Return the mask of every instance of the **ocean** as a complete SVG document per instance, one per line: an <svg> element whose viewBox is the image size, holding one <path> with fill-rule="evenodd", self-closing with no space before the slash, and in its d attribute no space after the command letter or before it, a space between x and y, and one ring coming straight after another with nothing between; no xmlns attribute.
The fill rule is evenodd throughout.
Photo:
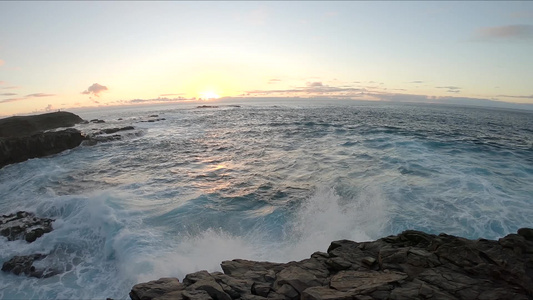
<svg viewBox="0 0 533 300"><path fill-rule="evenodd" d="M364 242L413 228L436 234L443 232L474 239L481 238L496 239L523 227L533 227L533 112L526 111L420 104L343 101L261 101L243 100L235 103L220 101L73 111L85 119L103 119L105 123L80 124L75 127L86 133L105 128L135 126L135 130L119 132L121 140L83 146L49 157L29 160L0 169L0 205L3 214L24 210L55 219L54 230L31 243L0 238L0 264L17 254L50 253L39 265L62 270L62 274L45 279L29 278L0 272L0 299L129 299L128 292L136 283L172 276L182 279L186 274L200 270L218 271L222 261L237 258L283 262L308 258L314 251L325 251L332 240L347 239ZM204 104L218 107L196 108Z"/></svg>

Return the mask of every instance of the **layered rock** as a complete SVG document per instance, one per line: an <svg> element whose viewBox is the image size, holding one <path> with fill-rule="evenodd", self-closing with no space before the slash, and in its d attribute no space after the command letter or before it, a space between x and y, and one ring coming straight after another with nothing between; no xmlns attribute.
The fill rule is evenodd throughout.
<svg viewBox="0 0 533 300"><path fill-rule="evenodd" d="M237 259L221 262L223 273L202 271L187 275L181 284L176 278L165 278L135 285L130 292L131 300L170 299L211 299L220 300L243 299L251 300L270 299L303 299L307 300L330 299L533 299L533 229L522 228L515 234L510 234L496 241L483 239L471 240L444 234L434 235L416 231L406 231L396 236L391 236L371 242L356 242L345 240L332 242L326 253L316 251L310 258L297 262L281 263L260 262Z"/></svg>

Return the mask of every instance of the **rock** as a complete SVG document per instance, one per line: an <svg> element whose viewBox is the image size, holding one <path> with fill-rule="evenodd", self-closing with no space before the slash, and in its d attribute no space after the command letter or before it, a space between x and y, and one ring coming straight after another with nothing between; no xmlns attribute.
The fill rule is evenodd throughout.
<svg viewBox="0 0 533 300"><path fill-rule="evenodd" d="M533 229L529 228L520 228L517 233L522 236L527 240L529 241L533 241Z"/></svg>
<svg viewBox="0 0 533 300"><path fill-rule="evenodd" d="M364 258L363 258L361 262L364 264L368 266L372 266L376 261L376 259L372 257L366 257Z"/></svg>
<svg viewBox="0 0 533 300"><path fill-rule="evenodd" d="M156 118L158 119L153 119L141 121L139 122L154 122L166 120L165 118Z"/></svg>
<svg viewBox="0 0 533 300"><path fill-rule="evenodd" d="M22 211L16 213L0 217L0 234L6 237L10 241L19 239L23 239L30 243L34 241L44 234L53 231L52 225L53 219L35 217L33 213Z"/></svg>
<svg viewBox="0 0 533 300"><path fill-rule="evenodd" d="M318 287L312 287L305 290L302 294L301 300L349 300L353 299L353 293L348 292L344 292L329 288L329 287L320 286Z"/></svg>
<svg viewBox="0 0 533 300"><path fill-rule="evenodd" d="M444 234L436 235L410 230L374 241L361 243L345 240L332 242L327 253L314 252L309 259L284 264L243 260L225 261L221 264L224 274L218 272L210 273L203 271L187 275L181 288L164 290L155 285L156 295L141 299L238 299L249 300L272 299L322 299L327 300L340 299L498 299L533 299L533 242L531 238L533 229L523 228L516 234L510 234L496 241L482 239L471 240ZM145 292L149 295L150 285Z"/></svg>
<svg viewBox="0 0 533 300"><path fill-rule="evenodd" d="M97 119L93 119L89 121L92 123L105 123L105 121L103 120Z"/></svg>
<svg viewBox="0 0 533 300"><path fill-rule="evenodd" d="M60 273L56 270L48 269L38 269L33 266L34 261L43 259L47 256L43 254L32 254L34 255L20 256L16 256L5 262L2 267L2 271L6 272L10 272L16 275L20 275L24 274L31 277L42 278L46 278Z"/></svg>
<svg viewBox="0 0 533 300"><path fill-rule="evenodd" d="M175 291L182 291L185 287L180 283L178 279L174 278L162 278L160 279L144 283L137 284L134 286L129 294L132 300L150 300Z"/></svg>
<svg viewBox="0 0 533 300"><path fill-rule="evenodd" d="M73 113L67 112L53 112L55 113L50 113L28 116L17 116L1 119L0 120L0 137L7 138L28 136L47 130L63 127L70 127L83 122L83 119Z"/></svg>
<svg viewBox="0 0 533 300"><path fill-rule="evenodd" d="M75 129L67 129L62 131L38 133L30 136L26 136L7 138L0 138L0 167L10 164L24 161L28 159L43 157L59 153L65 150L74 148L80 145L84 138L81 133L81 132Z"/></svg>
<svg viewBox="0 0 533 300"><path fill-rule="evenodd" d="M103 129L102 128L101 133L106 134L110 134L115 133L121 131L125 131L132 130L136 129L132 126L125 126L127 127L117 128L113 128Z"/></svg>
<svg viewBox="0 0 533 300"><path fill-rule="evenodd" d="M136 129L132 126L127 126L120 128L113 128L103 129L92 133L87 135L84 140L83 145L88 146L93 146L99 143L106 142L121 140L123 135L117 134L113 134L114 133L122 131L130 131ZM107 135L112 133L113 135Z"/></svg>
<svg viewBox="0 0 533 300"><path fill-rule="evenodd" d="M202 108L200 109L211 108L218 108L218 106L206 105L202 105L200 106L195 107L198 108Z"/></svg>
<svg viewBox="0 0 533 300"><path fill-rule="evenodd" d="M331 277L330 287L340 291L358 291L369 290L384 285L408 278L407 274L398 272L389 272L367 271L342 271Z"/></svg>

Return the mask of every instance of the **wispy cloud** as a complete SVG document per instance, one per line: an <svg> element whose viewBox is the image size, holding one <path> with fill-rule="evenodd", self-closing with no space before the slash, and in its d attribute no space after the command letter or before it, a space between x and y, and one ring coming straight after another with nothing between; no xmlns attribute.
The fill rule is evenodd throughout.
<svg viewBox="0 0 533 300"><path fill-rule="evenodd" d="M54 94L39 93L35 93L33 94L29 94L23 97L11 98L0 100L0 103L4 103L20 101L29 99L30 98L34 98L51 97L56 95ZM11 96L18 95L15 93L2 93L4 94L0 94L0 95L5 96Z"/></svg>
<svg viewBox="0 0 533 300"><path fill-rule="evenodd" d="M0 60L0 66L4 65L5 63L5 61L1 59Z"/></svg>
<svg viewBox="0 0 533 300"><path fill-rule="evenodd" d="M38 97L48 97L55 96L55 94L51 94L39 93L36 93L32 94L26 95L27 98Z"/></svg>
<svg viewBox="0 0 533 300"><path fill-rule="evenodd" d="M447 89L447 92L452 93L459 93L461 89L461 87L453 86L438 86L440 87L436 87L434 88L443 89Z"/></svg>
<svg viewBox="0 0 533 300"><path fill-rule="evenodd" d="M409 82L411 83L420 84L425 82L420 80L417 80Z"/></svg>
<svg viewBox="0 0 533 300"><path fill-rule="evenodd" d="M183 93L176 93L174 94L161 94L160 97L176 96L180 96L185 94Z"/></svg>
<svg viewBox="0 0 533 300"><path fill-rule="evenodd" d="M474 35L474 40L489 41L521 40L533 39L533 25L506 25L508 26L487 27L479 28Z"/></svg>
<svg viewBox="0 0 533 300"><path fill-rule="evenodd" d="M499 95L496 97L505 97L512 98L529 99L533 99L533 94L531 95Z"/></svg>
<svg viewBox="0 0 533 300"><path fill-rule="evenodd" d="M290 97L295 96L314 96L318 95L323 96L344 96L353 95L356 93L360 93L367 90L362 88L353 86L333 86L327 85L319 81L313 82L307 82L305 86L300 87L296 87L288 89L266 90L255 90L247 91L242 95L277 96L286 96Z"/></svg>
<svg viewBox="0 0 533 300"><path fill-rule="evenodd" d="M9 86L5 87L1 87L0 89L6 90L11 89L17 89L20 87L16 86Z"/></svg>
<svg viewBox="0 0 533 300"><path fill-rule="evenodd" d="M270 79L268 82L268 84L274 84L282 81L280 80L282 79L278 79L274 78L275 79Z"/></svg>
<svg viewBox="0 0 533 300"><path fill-rule="evenodd" d="M0 103L5 103L19 101L27 99L28 98L22 97L18 98L11 98L0 100Z"/></svg>
<svg viewBox="0 0 533 300"><path fill-rule="evenodd" d="M196 100L196 98L188 98L180 96L179 97L171 98L161 97L154 99L135 99L122 101L122 103L138 104L141 103L159 103L172 102L185 101Z"/></svg>
<svg viewBox="0 0 533 300"><path fill-rule="evenodd" d="M99 97L100 93L104 91L106 91L109 89L105 86L101 85L97 83L94 83L94 84L87 88L87 90L83 91L82 94L92 95L98 97Z"/></svg>

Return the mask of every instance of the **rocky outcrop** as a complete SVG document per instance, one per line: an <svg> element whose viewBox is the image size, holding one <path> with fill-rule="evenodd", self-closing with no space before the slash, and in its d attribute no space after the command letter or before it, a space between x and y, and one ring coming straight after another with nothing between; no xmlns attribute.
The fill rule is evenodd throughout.
<svg viewBox="0 0 533 300"><path fill-rule="evenodd" d="M510 234L496 241L483 239L470 240L445 234L435 235L409 230L395 236L390 236L371 242L358 242L343 240L332 242L326 253L316 252L308 259L284 264L243 260L224 261L221 265L224 273L201 271L187 275L181 283L175 278L165 278L135 285L130 292L131 300L170 299L211 299L220 300L243 299L249 300L272 299L302 299L306 300L333 299L533 299L533 229L523 228L516 234Z"/></svg>
<svg viewBox="0 0 533 300"><path fill-rule="evenodd" d="M0 119L0 168L6 165L24 161L28 159L42 157L59 153L65 150L74 148L81 144L83 137L80 131L73 129L69 129L53 132L43 132L47 130L63 127L71 127L84 121L78 116L68 112L57 112L31 116L19 116L2 119Z"/></svg>
<svg viewBox="0 0 533 300"><path fill-rule="evenodd" d="M117 134L113 134L122 131L130 131L136 129L132 126L125 126L127 127L115 128L109 128L96 131L85 136L85 140L83 144L89 146L93 146L99 143L106 142L121 140L123 135Z"/></svg>
<svg viewBox="0 0 533 300"><path fill-rule="evenodd" d="M22 211L7 215L0 216L0 234L8 239L8 241L21 240L25 240L29 243L33 242L38 238L47 233L53 230L52 225L53 219L36 217L34 213ZM60 273L59 271L46 268L36 268L33 263L44 258L48 255L42 254L31 254L33 255L15 256L9 260L3 263L2 271L12 273L16 275L25 275L40 278L49 277Z"/></svg>
<svg viewBox="0 0 533 300"><path fill-rule="evenodd" d="M30 243L34 241L44 234L53 231L52 225L53 219L36 217L32 212L19 211L19 212L8 215L4 215L0 217L0 235L4 236L10 241L19 239L23 239Z"/></svg>
<svg viewBox="0 0 533 300"><path fill-rule="evenodd" d="M1 119L0 120L0 138L29 136L43 131L63 127L71 127L84 121L78 116L69 112L54 112L44 114L28 116L17 116Z"/></svg>
<svg viewBox="0 0 533 300"><path fill-rule="evenodd" d="M60 274L57 270L39 267L34 267L34 262L43 259L48 256L44 254L34 254L32 255L20 256L16 256L4 263L1 270L5 272L12 273L16 275L26 275L30 277L45 278Z"/></svg>
<svg viewBox="0 0 533 300"><path fill-rule="evenodd" d="M37 158L59 153L68 149L74 148L80 145L84 138L80 131L73 129L67 129L62 131L38 133L30 136L26 136L7 138L0 138L0 167L10 164L24 161L33 158Z"/></svg>

